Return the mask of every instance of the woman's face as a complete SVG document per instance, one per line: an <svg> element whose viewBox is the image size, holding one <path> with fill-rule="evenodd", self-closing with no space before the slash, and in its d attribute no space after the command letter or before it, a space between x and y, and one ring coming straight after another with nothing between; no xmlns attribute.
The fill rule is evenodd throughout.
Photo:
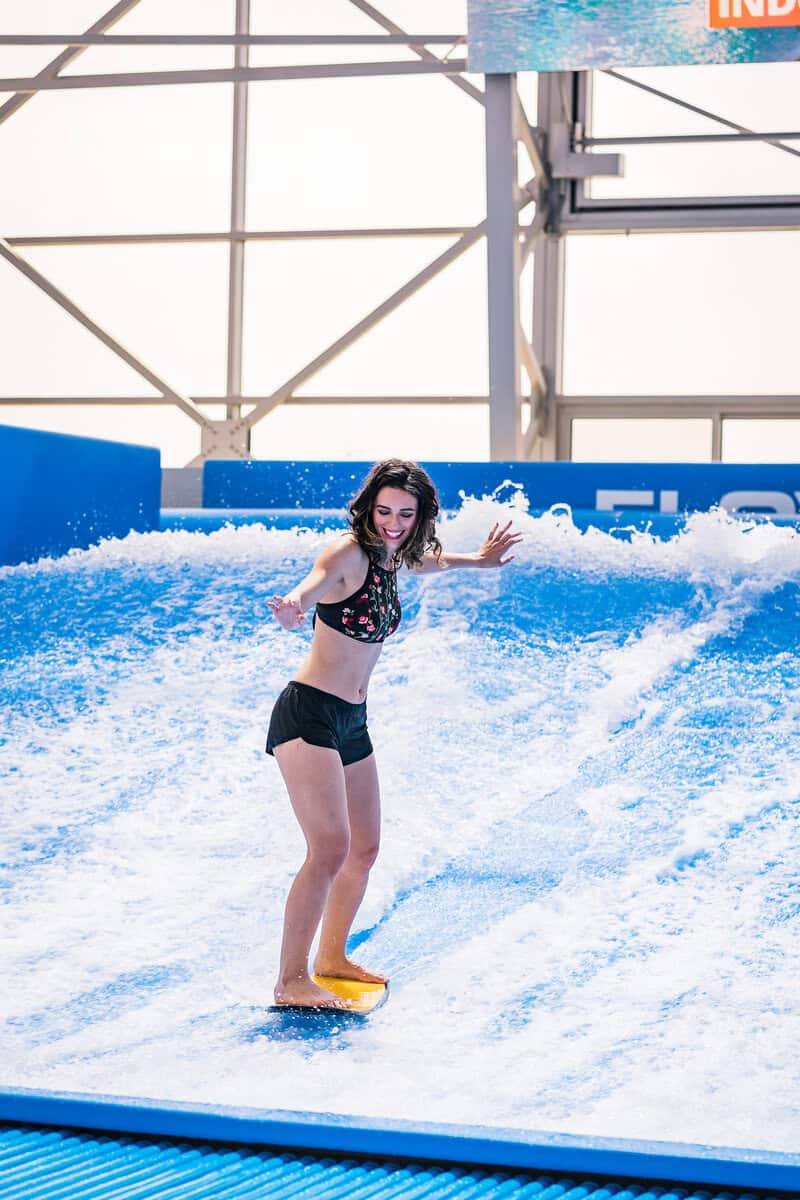
<svg viewBox="0 0 800 1200"><path fill-rule="evenodd" d="M402 488L385 486L377 493L373 507L372 516L374 528L392 553L412 535L416 522L418 506L416 498Z"/></svg>

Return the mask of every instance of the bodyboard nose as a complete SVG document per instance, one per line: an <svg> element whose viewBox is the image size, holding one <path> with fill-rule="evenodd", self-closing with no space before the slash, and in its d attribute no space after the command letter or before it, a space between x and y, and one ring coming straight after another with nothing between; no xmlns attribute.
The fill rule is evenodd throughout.
<svg viewBox="0 0 800 1200"><path fill-rule="evenodd" d="M342 999L350 1001L350 1006L343 1011L362 1014L370 1013L385 1003L388 997L388 984L366 982L319 975L314 975L313 979L318 985Z"/></svg>

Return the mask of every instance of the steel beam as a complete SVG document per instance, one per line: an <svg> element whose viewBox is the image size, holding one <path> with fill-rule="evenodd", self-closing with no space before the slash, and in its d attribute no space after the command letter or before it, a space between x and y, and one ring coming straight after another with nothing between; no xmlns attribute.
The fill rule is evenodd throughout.
<svg viewBox="0 0 800 1200"><path fill-rule="evenodd" d="M542 194L534 217L528 226L521 227L520 231L521 235L519 261L520 273L525 265L529 256L535 249L543 234L547 219L546 197Z"/></svg>
<svg viewBox="0 0 800 1200"><path fill-rule="evenodd" d="M547 384L539 362L521 326L519 326L519 347L521 362L529 378L534 398L545 398L547 394Z"/></svg>
<svg viewBox="0 0 800 1200"><path fill-rule="evenodd" d="M233 109L229 267L229 281L226 384L228 397L226 408L226 419L239 418L241 414L240 398L242 387L244 280L245 243L241 236L246 226L247 135L248 125L248 83L238 81L234 84ZM236 36L248 36L250 27L250 0L236 0ZM235 68L247 68L249 64L249 48L247 44L237 44L235 51ZM246 440L249 451L249 436Z"/></svg>
<svg viewBox="0 0 800 1200"><path fill-rule="evenodd" d="M608 137L576 137L576 143L587 147L607 145L648 145L673 144L770 142L800 139L800 132L796 131L786 132L757 132L726 134L711 134L640 135L632 136L624 135Z"/></svg>
<svg viewBox="0 0 800 1200"><path fill-rule="evenodd" d="M638 417L651 415L685 417L694 415L709 416L718 413L724 418L728 416L759 418L766 415L772 417L800 417L800 394L730 394L708 395L696 394L674 395L657 394L623 395L570 395L558 395L559 405L572 416L617 416Z"/></svg>
<svg viewBox="0 0 800 1200"><path fill-rule="evenodd" d="M706 109L702 108L644 82L625 75L614 69L608 68L604 73L628 85L665 100L683 109L721 124L742 134L751 134L752 130ZM800 150L774 142L769 142L785 152L794 155L800 155Z"/></svg>
<svg viewBox="0 0 800 1200"><path fill-rule="evenodd" d="M31 93L48 90L74 90L111 87L127 87L324 78L432 74L454 75L466 70L466 60L436 61L432 62L398 61L388 62L324 64L243 68L136 72L48 77L20 77L0 79L0 92Z"/></svg>
<svg viewBox="0 0 800 1200"><path fill-rule="evenodd" d="M86 31L89 36L100 34L114 24L137 4L140 0L120 0ZM43 68L35 78L43 83L58 75L59 71L82 53L85 47L74 45L69 49L65 50ZM31 99L40 88L20 90L0 106L0 125Z"/></svg>
<svg viewBox="0 0 800 1200"><path fill-rule="evenodd" d="M626 233L653 233L666 231L699 232L790 230L800 229L800 203L766 206L738 204L723 206L718 201L705 204L695 201L670 203L668 199L657 199L650 205L642 203L625 205L618 203L608 207L599 203L572 210L561 216L559 227L565 233Z"/></svg>
<svg viewBox="0 0 800 1200"><path fill-rule="evenodd" d="M521 409L519 320L519 293L520 253L515 200L517 181L517 107L516 76L511 74L486 75L485 105L486 131L488 325L490 410L490 459L518 459L521 454Z"/></svg>
<svg viewBox="0 0 800 1200"><path fill-rule="evenodd" d="M110 334L94 322L90 317L6 242L0 239L0 255L50 297L129 366L149 383L200 425L205 428L210 425L209 420L192 401L169 386L166 382L123 346Z"/></svg>
<svg viewBox="0 0 800 1200"><path fill-rule="evenodd" d="M469 231L473 226L455 225L430 227L393 227L381 228L249 231L244 230L197 233L146 233L81 235L17 236L6 239L9 245L28 246L126 244L153 243L227 242L232 240L249 241L269 241L411 237L444 237L459 236Z"/></svg>
<svg viewBox="0 0 800 1200"><path fill-rule="evenodd" d="M540 186L548 186L550 182L549 171L544 159L543 148L540 143L540 134L531 127L518 94L517 93L515 108L515 135L524 146L533 170Z"/></svg>
<svg viewBox="0 0 800 1200"><path fill-rule="evenodd" d="M562 395L555 397L560 409L570 417L664 417L714 417L744 419L800 419L800 394L750 395L660 395ZM290 395L283 403L290 406L385 405L489 405L489 395L321 395ZM171 405L174 401L168 396L24 396L0 395L0 406L68 405L116 405L127 406ZM198 405L225 405L227 396L191 396L192 402ZM242 403L247 407L272 398L267 396L242 396Z"/></svg>
<svg viewBox="0 0 800 1200"><path fill-rule="evenodd" d="M559 214L571 184L554 179L544 198L548 207L542 211L540 228L530 238L534 259L532 346L545 381L545 394L532 418L526 441L527 455L547 460L563 457L563 450L557 438L556 397L562 389L563 356L563 322L565 279L565 245L560 229ZM574 84L572 73L549 73L538 76L538 122L548 154L556 129L573 120Z"/></svg>
<svg viewBox="0 0 800 1200"><path fill-rule="evenodd" d="M562 388L563 358L563 329L565 282L565 240L561 233L545 233L538 242L534 254L533 329L532 343L546 382L547 403L543 421L541 441L537 456L542 459L554 459L563 457L563 448L557 445L554 408L555 398Z"/></svg>
<svg viewBox="0 0 800 1200"><path fill-rule="evenodd" d="M349 0L352 4L394 36L407 37L407 33L366 0ZM457 76L448 76L454 85L480 103L484 103L484 93L468 81ZM437 62L441 61L423 47L412 46L413 52L421 59L428 62ZM466 38L462 35L452 44L461 46L466 42Z"/></svg>
<svg viewBox="0 0 800 1200"><path fill-rule="evenodd" d="M0 34L0 46L28 46L61 45L84 48L101 45L120 46L251 46L384 45L421 46L437 44L451 46L465 43L465 35L434 34L343 35L278 35L238 34L234 35L202 34L177 35L173 34L138 34L110 35L86 33L81 35L25 34Z"/></svg>
<svg viewBox="0 0 800 1200"><path fill-rule="evenodd" d="M473 405L490 403L488 395L450 395L402 395L377 396L373 395L350 396L346 395L293 395L286 398L282 404L307 406L366 405L382 404L393 405ZM170 405L174 402L169 396L81 396L77 397L61 396L0 396L0 405L26 406L45 405L120 405L125 406L146 405ZM227 402L228 396L192 396L192 402L196 404L223 405ZM244 396L240 399L244 405L255 405L263 401L269 401L272 397L254 396Z"/></svg>

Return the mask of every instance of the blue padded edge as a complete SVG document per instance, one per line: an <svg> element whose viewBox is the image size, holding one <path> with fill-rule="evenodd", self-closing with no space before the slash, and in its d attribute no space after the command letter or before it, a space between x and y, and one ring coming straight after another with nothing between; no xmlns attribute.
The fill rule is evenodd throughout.
<svg viewBox="0 0 800 1200"><path fill-rule="evenodd" d="M437 462L421 464L436 484L443 508L459 508L462 495L487 496L509 481L522 486L533 508L544 509L563 501L576 509L597 510L599 489L640 492L637 502L614 505L660 513L662 506L676 512L707 510L729 492L762 492L761 508L768 511L772 505L767 493L778 497L784 516L800 515L800 464L575 463L571 462ZM343 462L272 460L213 460L205 463L203 473L203 506L210 508L341 508L347 505L373 464L365 461ZM514 489L503 491L502 498L506 500Z"/></svg>
<svg viewBox="0 0 800 1200"><path fill-rule="evenodd" d="M800 1154L594 1137L508 1129L383 1120L327 1114L165 1102L135 1098L16 1089L0 1091L0 1120L22 1124L40 1124L320 1151L522 1169L567 1172L675 1182L719 1184L800 1193Z"/></svg>
<svg viewBox="0 0 800 1200"><path fill-rule="evenodd" d="M132 530L143 532L158 529L161 481L160 453L157 449L17 427L0 425L0 548L0 563L15 564L45 556L59 556L74 548L85 548L104 537L124 537Z"/></svg>

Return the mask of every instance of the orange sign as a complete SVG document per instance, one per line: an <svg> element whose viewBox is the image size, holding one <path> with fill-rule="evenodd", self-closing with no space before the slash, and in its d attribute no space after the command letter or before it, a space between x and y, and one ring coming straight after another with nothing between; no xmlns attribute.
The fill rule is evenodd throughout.
<svg viewBox="0 0 800 1200"><path fill-rule="evenodd" d="M734 28L764 28L784 26L800 26L800 0L709 0L709 23L711 28L723 29Z"/></svg>

